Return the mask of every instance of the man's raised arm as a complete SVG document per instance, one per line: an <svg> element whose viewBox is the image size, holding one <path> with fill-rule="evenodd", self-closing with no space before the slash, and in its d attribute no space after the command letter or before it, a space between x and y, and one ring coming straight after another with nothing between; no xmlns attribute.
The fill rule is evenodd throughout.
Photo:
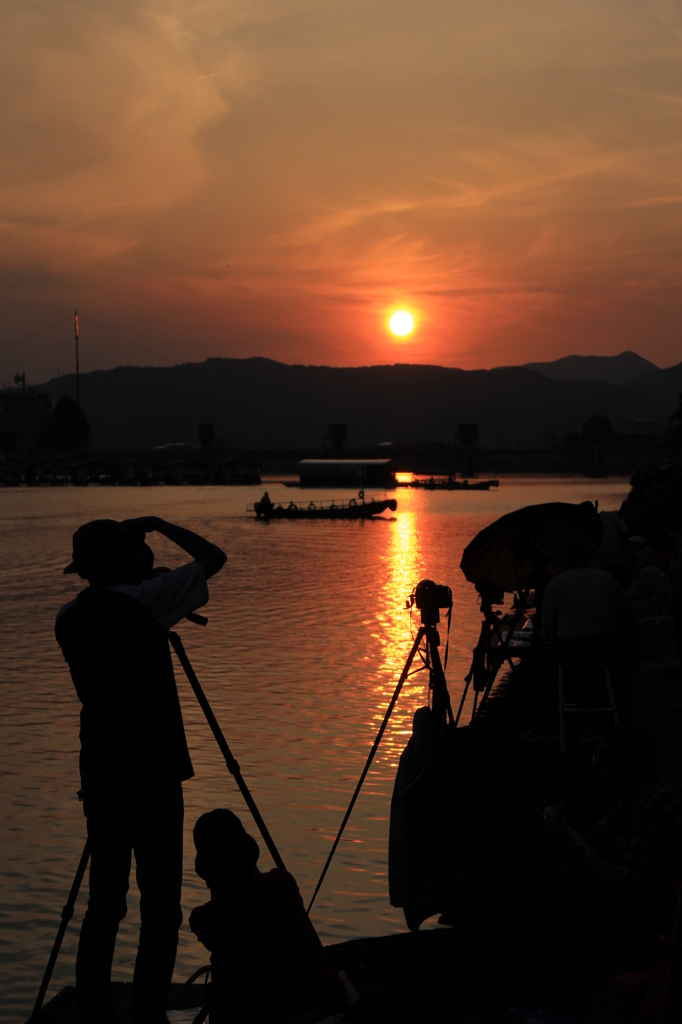
<svg viewBox="0 0 682 1024"><path fill-rule="evenodd" d="M202 566L206 579L212 578L224 565L227 557L221 549L198 534L185 528L155 516L145 516L124 521L123 525L129 530L138 534L144 539L144 535L151 532L158 532L169 539L183 550Z"/></svg>

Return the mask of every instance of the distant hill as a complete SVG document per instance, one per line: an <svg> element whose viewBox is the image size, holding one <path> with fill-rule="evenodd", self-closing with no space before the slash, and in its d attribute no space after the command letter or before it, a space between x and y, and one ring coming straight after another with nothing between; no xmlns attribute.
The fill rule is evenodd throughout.
<svg viewBox="0 0 682 1024"><path fill-rule="evenodd" d="M570 355L551 362L538 362L524 364L525 368L534 370L549 378L566 381L577 380L594 380L618 385L627 383L659 369L655 364L632 351L626 351L614 356L590 356Z"/></svg>
<svg viewBox="0 0 682 1024"><path fill-rule="evenodd" d="M674 366L646 374L630 382L628 386L633 390L649 399L660 403L660 415L666 417L673 410L677 394L682 392L682 362Z"/></svg>
<svg viewBox="0 0 682 1024"><path fill-rule="evenodd" d="M216 359L170 367L122 367L81 376L82 407L92 426L93 445L101 448L140 447L182 441L196 442L198 423L213 422L218 436L241 447L321 447L329 422L348 423L349 447L371 446L385 440L453 442L459 422L478 422L482 444L515 446L561 440L568 431L579 431L587 418L600 413L609 417L616 430L627 430L634 417L666 420L675 405L675 394L661 406L659 390L642 379L640 390L592 380L560 381L521 366L472 371L421 365L402 365L347 368L289 365L262 358ZM75 393L75 378L71 375L46 382L41 388L54 396Z"/></svg>

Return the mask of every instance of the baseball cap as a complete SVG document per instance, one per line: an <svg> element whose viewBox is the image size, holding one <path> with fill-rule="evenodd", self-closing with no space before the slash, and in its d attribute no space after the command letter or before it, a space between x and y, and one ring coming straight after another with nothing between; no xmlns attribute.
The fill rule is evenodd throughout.
<svg viewBox="0 0 682 1024"><path fill-rule="evenodd" d="M85 577L92 573L110 570L133 564L142 558L146 552L146 547L143 542L133 536L122 523L111 519L101 519L88 522L79 528L73 535L72 561L63 569L65 574L78 574Z"/></svg>

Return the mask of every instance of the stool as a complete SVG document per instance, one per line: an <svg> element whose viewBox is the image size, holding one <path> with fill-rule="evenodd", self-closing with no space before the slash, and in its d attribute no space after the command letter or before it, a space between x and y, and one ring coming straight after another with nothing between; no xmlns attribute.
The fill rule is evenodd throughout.
<svg viewBox="0 0 682 1024"><path fill-rule="evenodd" d="M565 703L565 686L564 667L560 662L557 669L559 697L559 714L560 750L562 754L566 753L566 724L565 717L567 713L594 714L600 714L611 713L614 726L618 724L618 719L610 671L606 662L602 665L609 702L608 706L597 706Z"/></svg>
<svg viewBox="0 0 682 1024"><path fill-rule="evenodd" d="M558 689L559 731L560 749L561 754L565 754L567 749L566 736L566 714L594 714L601 715L610 714L614 726L619 724L610 670L606 661L599 662L578 660L570 663L577 667L582 666L588 669L601 669L608 698L608 705L602 706L590 704L571 703L567 704L565 698L565 675L564 662L560 659L557 664L556 681L550 692L542 733L543 738L545 733L555 689Z"/></svg>

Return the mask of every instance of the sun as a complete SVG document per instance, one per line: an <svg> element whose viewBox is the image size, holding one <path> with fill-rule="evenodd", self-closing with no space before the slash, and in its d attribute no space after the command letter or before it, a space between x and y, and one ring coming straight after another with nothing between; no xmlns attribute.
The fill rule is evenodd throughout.
<svg viewBox="0 0 682 1024"><path fill-rule="evenodd" d="M389 323L391 331L396 335L400 337L404 337L408 335L412 332L414 325L413 317L407 311L399 310L394 313L391 317Z"/></svg>

